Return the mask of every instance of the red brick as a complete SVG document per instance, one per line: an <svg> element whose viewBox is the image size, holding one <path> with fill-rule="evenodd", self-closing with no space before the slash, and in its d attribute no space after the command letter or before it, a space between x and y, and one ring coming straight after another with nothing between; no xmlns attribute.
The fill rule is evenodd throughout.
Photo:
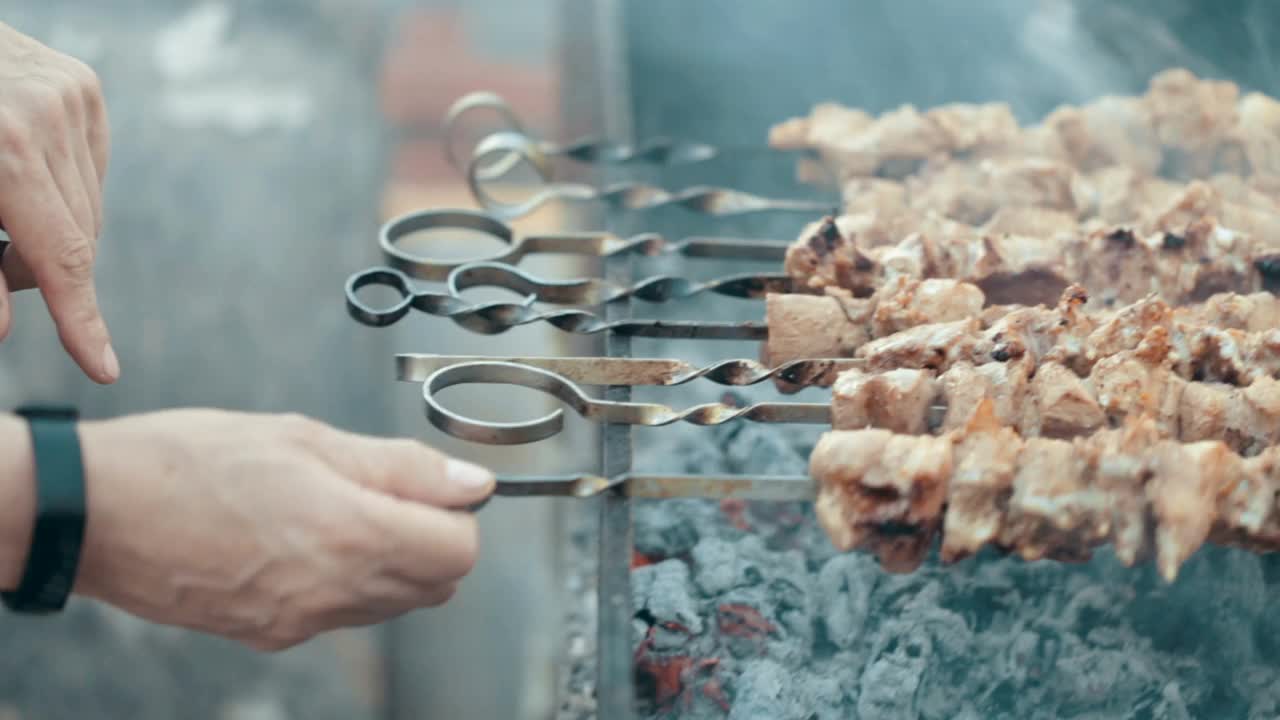
<svg viewBox="0 0 1280 720"><path fill-rule="evenodd" d="M558 107L555 71L550 65L537 66L498 61L480 55L468 45L461 18L453 11L420 9L406 12L398 22L398 33L384 60L380 82L383 113L392 126L429 131L437 130L449 106L462 95L477 90L489 90L504 97L533 130L544 130L552 125Z"/></svg>

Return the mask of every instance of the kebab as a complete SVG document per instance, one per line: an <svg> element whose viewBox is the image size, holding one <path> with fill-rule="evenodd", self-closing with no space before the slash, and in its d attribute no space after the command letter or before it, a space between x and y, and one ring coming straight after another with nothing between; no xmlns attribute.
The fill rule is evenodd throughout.
<svg viewBox="0 0 1280 720"><path fill-rule="evenodd" d="M1179 232L1162 231L1144 236L1128 226L1105 227L1083 235L1067 234L1036 236L913 233L894 245L870 248L861 244L856 233L843 234L835 218L828 217L811 227L788 250L784 266L797 289L817 294L833 287L863 297L894 277L959 279L978 285L993 304L1051 304L1066 286L1074 282L1098 291L1105 302L1132 302L1154 292L1175 304L1197 302L1219 292L1253 292L1280 287L1280 245L1266 238L1280 238L1280 224L1273 234L1236 232L1212 217L1202 217L1183 226Z"/></svg>
<svg viewBox="0 0 1280 720"><path fill-rule="evenodd" d="M1187 200L1213 203L1202 210L1216 215L1235 228L1273 226L1280 207L1273 188L1259 186L1257 181L1225 174L1184 184L1144 175L1130 167L1116 166L1085 174L1057 161L1021 158L923 166L919 173L900 181L870 178L850 180L843 187L844 206L841 221L844 232L857 232L861 243L870 247L894 242L914 232L929 234L948 233L1038 235L1090 231L1106 225L1132 224L1143 234L1166 229L1171 220L1178 220L1176 209L1190 207Z"/></svg>
<svg viewBox="0 0 1280 720"><path fill-rule="evenodd" d="M1052 361L1085 376L1098 361L1124 351L1135 351L1154 328L1161 328L1169 348L1162 356L1182 378L1246 385L1261 376L1275 376L1280 370L1280 299L1269 293L1214 295L1205 303L1175 308L1154 295L1114 310L1087 311L1088 296L1080 286L1068 286L1056 306L983 306L982 293L972 285L945 280L899 281L867 300L845 296L769 295L766 304L769 338L762 351L766 364L779 365L806 357L855 357L868 372L912 367L941 373L961 361L977 365L1028 358L1034 367Z"/></svg>
<svg viewBox="0 0 1280 720"><path fill-rule="evenodd" d="M1280 102L1259 93L1242 94L1234 83L1199 79L1186 70L1174 69L1154 75L1142 97L1103 97L1082 107L1061 106L1040 123L1021 129L1007 104L947 104L922 113L908 104L876 118L864 112L830 103L818 104L808 117L790 119L771 129L769 143L777 149L814 149L844 177L902 176L913 172L921 163L934 158L1032 157L1059 160L1086 171L1119 164L1150 174L1202 177L1219 172L1259 176L1280 175Z"/></svg>
<svg viewBox="0 0 1280 720"><path fill-rule="evenodd" d="M672 475L628 474L608 479L590 475L498 478L496 495L593 497L609 491L645 498L705 497L784 501L814 501L817 518L837 550L871 549L891 572L909 572L918 567L941 535L941 560L951 564L989 547L1031 560L1086 561L1096 547L1110 543L1126 566L1154 558L1162 577L1172 582L1182 563L1206 541L1262 552L1280 550L1280 447L1268 447L1252 457L1243 457L1219 440L1180 442L1166 437L1150 416L1131 416L1120 427L1075 438L1023 437L997 417L992 400L984 398L964 425L940 435L895 433L885 429L833 430L822 435L811 455L809 477ZM461 437L501 443L548 420L531 423L473 423L488 428L486 436L473 436L448 423L436 426ZM598 419L614 411L653 412L656 406L630 403L603 403L584 409ZM437 370L478 376L514 367L505 363L479 362Z"/></svg>
<svg viewBox="0 0 1280 720"><path fill-rule="evenodd" d="M991 403L993 416L1023 437L1073 438L1120 425L1134 417L1149 416L1162 437L1187 441L1220 440L1240 454L1253 455L1280 440L1280 380L1263 375L1242 388L1225 383L1187 381L1174 372L1165 358L1169 349L1167 333L1157 326L1137 350L1120 352L1100 360L1083 379L1070 369L1053 361L1034 366L1029 358L976 365L963 360L939 375L929 370L904 368L872 373L855 367L840 372L833 386L831 418L834 429L879 428L903 434L946 433L961 427L981 403Z"/></svg>
<svg viewBox="0 0 1280 720"><path fill-rule="evenodd" d="M843 551L870 548L890 572L908 572L918 567L940 533L942 562L953 563L989 546L1030 560L1049 559L1075 562L1087 560L1094 548L1110 542L1120 560L1130 566L1154 555L1162 577L1172 582L1182 563L1206 541L1264 551L1280 549L1280 518L1275 499L1280 493L1280 448L1269 448L1253 458L1241 458L1220 441L1185 443L1163 438L1149 419L1135 418L1122 427L1071 440L1021 437L997 420L989 401L984 401L964 427L940 436L896 434L882 429L828 432L820 439L811 456L810 472L818 484L816 515L835 546Z"/></svg>

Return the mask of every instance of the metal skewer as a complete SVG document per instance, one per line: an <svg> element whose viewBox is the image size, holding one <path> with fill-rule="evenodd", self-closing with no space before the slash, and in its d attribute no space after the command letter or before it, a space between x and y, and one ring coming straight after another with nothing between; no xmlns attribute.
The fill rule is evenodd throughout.
<svg viewBox="0 0 1280 720"><path fill-rule="evenodd" d="M645 211L670 206L679 206L697 213L715 216L738 215L763 212L835 213L841 204L838 199L819 202L793 199L769 198L728 188L697 186L672 192L656 186L630 181L599 187L579 183L553 182L550 159L527 137L519 133L497 132L487 137L477 145L466 174L467 184L475 201L491 213L507 220L526 216L550 201L592 201L604 203L610 210ZM486 175L480 168L493 167L494 162L507 163L515 162L529 165L545 185L524 201L509 202L498 199L485 189Z"/></svg>
<svg viewBox="0 0 1280 720"><path fill-rule="evenodd" d="M611 492L619 492L630 498L657 499L688 498L727 499L785 502L802 502L815 500L817 488L816 482L807 476L724 475L675 475L628 473L612 478L581 473L549 476L497 476L493 495L468 509L478 510L494 497L560 497L589 499Z"/></svg>
<svg viewBox="0 0 1280 720"><path fill-rule="evenodd" d="M669 275L653 276L629 285L620 285L596 278L578 278L566 280L546 280L503 263L479 262L460 267L448 276L448 288L451 295L460 296L462 291L477 287L498 287L536 298L539 302L596 305L634 299L655 303L687 299L706 293L745 299L759 299L770 293L791 293L797 288L794 279L785 273L757 273L737 274L700 282Z"/></svg>
<svg viewBox="0 0 1280 720"><path fill-rule="evenodd" d="M587 136L561 143L539 138L529 131L515 110L500 96L490 91L477 91L461 96L447 111L443 124L445 156L450 165L460 172L465 172L466 164L463 159L474 154L464 152L461 146L467 135L462 132L466 119L486 110L501 122L501 130L522 135L545 156L569 159L578 163L604 165L625 165L642 164L658 166L688 165L709 161L729 152L740 154L744 152L789 155L821 161L821 155L812 149L784 150L767 146L716 146L705 143L659 136L635 144L616 142L597 137ZM499 180L521 162L518 156L508 155L478 169L479 178L486 181Z"/></svg>
<svg viewBox="0 0 1280 720"><path fill-rule="evenodd" d="M388 267L371 268L352 275L345 285L346 306L351 317L364 325L383 327L396 323L413 310L448 318L460 326L480 334L499 334L521 325L545 322L567 332L582 334L612 333L640 337L761 340L767 338L767 325L757 322L730 322L627 320L608 322L592 312L580 309L544 311L531 307L535 301L572 302L578 296L585 302L605 300L615 302L643 296L653 302L681 299L705 292L738 297L755 297L772 287L782 287L786 283L770 276L738 276L705 283L683 283L662 277L627 288L618 288L599 281L547 282L513 270L496 271L490 266L472 269L464 266L455 271L468 278L465 282L451 281L449 293L416 290L411 279L401 271ZM521 302L470 303L458 296L459 290L482 285L499 286L518 291L534 291ZM387 307L377 307L359 298L360 291L369 286L381 286L393 290L400 298Z"/></svg>
<svg viewBox="0 0 1280 720"><path fill-rule="evenodd" d="M507 362L545 370L575 383L587 385L675 386L701 379L728 386L746 386L761 383L775 378L796 386L830 386L841 371L864 366L863 360L848 358L795 360L773 368L749 359L726 360L702 367L675 359L587 357L498 357L403 353L396 356L396 372L398 381L423 382L438 370L455 365L482 362Z"/></svg>
<svg viewBox="0 0 1280 720"><path fill-rule="evenodd" d="M466 417L446 408L436 396L442 390L462 384L505 384L532 388L556 397L584 418L602 423L657 427L681 422L705 426L718 425L739 420L768 423L830 424L832 406L828 403L763 402L741 407L720 403L708 403L681 410L653 403L603 401L591 398L575 383L558 374L536 367L512 362L478 361L450 365L434 371L422 385L426 416L433 425L447 434L464 440L499 445L524 444L552 437L563 429L564 413L560 408L541 418L520 422L489 422ZM930 409L930 426L940 425L947 408L933 405Z"/></svg>
<svg viewBox="0 0 1280 720"><path fill-rule="evenodd" d="M674 165L704 162L717 156L720 150L705 143L681 141L666 137L656 137L636 145L612 142L600 138L584 137L562 144L535 138L529 133L513 108L500 96L492 92L480 91L463 95L449 108L443 124L446 158L453 167L461 172L465 167L459 147L462 138L460 131L464 118L483 110L489 111L502 121L505 130L525 135L544 155L568 158L580 163L621 165L637 163L656 165ZM479 169L482 180L495 180L507 175L520 159L510 156Z"/></svg>
<svg viewBox="0 0 1280 720"><path fill-rule="evenodd" d="M691 237L678 240L668 240L657 234L649 233L623 238L604 232L565 233L550 235L520 235L508 224L488 213L464 209L441 209L411 212L395 218L382 226L379 235L379 244L388 264L393 268L417 279L442 282L458 267L478 262L503 262L516 266L528 255L561 253L605 258L623 255L674 256L697 258L737 259L781 263L785 258L789 242L777 240L755 240L735 238ZM425 256L406 250L401 244L407 237L424 232L465 232L472 236L480 234L505 246L499 252L460 259L453 259Z"/></svg>

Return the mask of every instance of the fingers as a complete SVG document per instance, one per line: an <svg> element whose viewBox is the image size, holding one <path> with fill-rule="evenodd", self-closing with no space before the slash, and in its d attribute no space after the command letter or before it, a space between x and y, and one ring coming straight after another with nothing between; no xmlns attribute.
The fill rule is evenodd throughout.
<svg viewBox="0 0 1280 720"><path fill-rule="evenodd" d="M17 251L33 273L52 315L64 347L89 377L100 383L112 383L119 377L119 366L97 301L93 272L95 253L86 234L78 227L43 157L34 158L27 152L18 157L8 157L5 180L11 185L11 192L0 193L0 215Z"/></svg>
<svg viewBox="0 0 1280 720"><path fill-rule="evenodd" d="M108 124L100 83L94 71L82 62L68 57L66 72L68 76L67 89L64 93L64 101L72 126L67 136L70 142L70 152L86 205L88 226L83 226L86 232L95 242L102 232L102 188L105 178L109 140ZM78 212L76 206L69 201L73 212Z"/></svg>
<svg viewBox="0 0 1280 720"><path fill-rule="evenodd" d="M450 511L402 500L383 494L374 492L364 494L364 508L378 528L393 542L395 549L387 558L388 570L414 583L425 591L432 591L435 586L457 582L471 572L477 559L479 539L476 517L467 513Z"/></svg>
<svg viewBox="0 0 1280 720"><path fill-rule="evenodd" d="M93 276L97 237L102 229L102 183L108 158L109 132L99 78L84 63L56 52L6 27L0 50L0 64L7 70L0 88L0 220L14 244L4 263L4 275L10 291L36 285L40 288L65 348L90 378L103 384L116 381L120 369L98 306Z"/></svg>
<svg viewBox="0 0 1280 720"><path fill-rule="evenodd" d="M82 71L85 76L82 80L84 91L84 108L86 124L86 142L98 181L98 188L105 187L110 155L110 122L99 80L91 68L81 63Z"/></svg>
<svg viewBox="0 0 1280 720"><path fill-rule="evenodd" d="M442 508L463 508L487 498L494 489L494 477L488 470L470 463L449 457L421 443L407 439L382 439L340 433L346 441L339 451L325 453L330 464L364 487L401 499Z"/></svg>
<svg viewBox="0 0 1280 720"><path fill-rule="evenodd" d="M94 205L90 199L90 187L96 196L96 177L88 178L93 185L86 185L86 180L77 164L77 154L88 154L87 145L76 143L82 148L62 147L50 152L46 157L46 164L57 188L82 235L92 246L96 246L97 232ZM94 172L90 165L89 171L92 176Z"/></svg>
<svg viewBox="0 0 1280 720"><path fill-rule="evenodd" d="M3 341L8 335L10 331L12 323L12 310L10 300L10 292L3 273L0 273L0 341ZM5 255L10 254L6 250Z"/></svg>
<svg viewBox="0 0 1280 720"><path fill-rule="evenodd" d="M87 214L85 221L89 223L85 230L86 234L96 243L102 232L103 218L102 193L100 181L92 158L88 140L77 142L74 147L74 167L84 191L83 195L87 204Z"/></svg>
<svg viewBox="0 0 1280 720"><path fill-rule="evenodd" d="M418 442L406 440L371 440L369 444L378 446L375 451L378 460L363 483L368 487L402 499L443 508L462 508L487 498L494 488L494 477L490 472L478 466L443 454Z"/></svg>

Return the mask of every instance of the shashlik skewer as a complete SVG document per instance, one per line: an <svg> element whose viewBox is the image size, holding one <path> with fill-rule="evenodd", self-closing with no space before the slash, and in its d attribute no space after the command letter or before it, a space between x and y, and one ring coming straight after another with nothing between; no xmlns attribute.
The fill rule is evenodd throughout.
<svg viewBox="0 0 1280 720"><path fill-rule="evenodd" d="M922 113L908 105L873 119L868 113L828 103L816 106L808 117L795 118L773 127L769 141L774 148L815 150L845 177L903 175L929 159L1014 156L1055 159L1085 170L1120 164L1152 174L1203 177L1219 172L1263 176L1280 174L1280 102L1259 93L1240 94L1239 88L1230 82L1202 80L1185 70L1173 69L1154 75L1145 94L1137 97L1103 97L1082 107L1062 106L1048 115L1042 123L1020 128L1010 108L1004 103L944 105Z"/></svg>
<svg viewBox="0 0 1280 720"><path fill-rule="evenodd" d="M677 361L650 359L565 358L494 359L459 356L401 356L400 378L422 381L426 416L438 429L457 437L496 444L529 443L555 435L564 427L562 410L529 422L491 423L463 416L447 408L437 396L445 389L462 384L497 383L530 387L556 397L583 417L597 422L655 426L684 422L699 425L714 425L742 420L772 423L830 424L836 430L872 427L908 434L952 431L980 405L988 402L998 420L1026 437L1077 437L1147 415L1161 436L1189 441L1221 440L1240 453L1251 454L1280 440L1280 380L1262 375L1246 387L1184 380L1172 370L1167 330L1156 325L1134 350L1121 350L1098 361L1086 379L1052 360L1037 364L1031 355L977 366L962 360L937 377L931 370L902 368L868 374L849 361L835 382L831 403L760 402L746 407L725 402L704 404L681 410L654 403L602 401L588 396L578 384L637 385L677 385L706 375L723 384L744 385L764 381L780 370L764 371L748 361L729 361L699 371ZM798 372L830 374L836 365L828 360L809 360L788 366Z"/></svg>
<svg viewBox="0 0 1280 720"><path fill-rule="evenodd" d="M1087 560L1095 546L1112 543L1120 560L1129 566L1154 554L1161 576L1172 582L1182 563L1206 541L1268 551L1280 549L1280 518L1275 497L1280 496L1280 447L1269 448L1256 457L1241 458L1220 441L1184 443L1161 438L1149 421L1135 419L1121 428L1070 441L1050 438L1022 438L995 418L990 401L981 404L965 427L942 436L895 434L885 430L832 431L822 437L811 455L810 473L820 485L815 507L821 525L839 550L871 549L889 571L908 572L918 567L940 533L942 562L956 562L988 545L1033 560L1046 558L1070 561Z"/></svg>
<svg viewBox="0 0 1280 720"><path fill-rule="evenodd" d="M1280 286L1280 214L1274 227L1250 233L1231 229L1214 216L1196 213L1193 221L1172 223L1179 230L1142 235L1125 226L1110 226L1085 234L1003 235L962 232L912 234L893 245L866 247L855 231L845 232L831 216L810 225L788 252L784 267L802 289L816 293L838 288L862 296L896 277L961 279L979 285L991 303L1050 304L1070 282L1094 289L1100 298L1121 302L1134 301L1154 292L1175 305L1194 302L1219 292L1253 292Z"/></svg>
<svg viewBox="0 0 1280 720"><path fill-rule="evenodd" d="M438 370L457 364L492 361L514 363L548 371L575 383L587 385L658 386L676 386L702 379L725 386L748 386L775 379L799 386L829 387L842 371L862 365L862 361L850 358L799 359L776 367L768 367L756 361L745 359L724 360L700 367L679 359L616 357L518 357L468 356L415 353L403 353L396 356L396 380L411 382L423 382Z"/></svg>
<svg viewBox="0 0 1280 720"><path fill-rule="evenodd" d="M981 403L990 401L995 418L1024 437L1081 437L1147 415L1162 437L1184 441L1219 440L1241 454L1251 455L1280 441L1280 380L1262 375L1243 388L1222 383L1189 381L1176 374L1167 361L1167 335L1157 327L1136 350L1119 352L1099 360L1083 379L1066 367L1050 360L1037 366L1028 358L977 365L961 361L939 375L927 370L905 368L871 373L856 368L842 371L833 387L832 424L835 429L878 428L905 434L949 432L963 425Z"/></svg>
<svg viewBox="0 0 1280 720"><path fill-rule="evenodd" d="M499 476L494 495L592 498L612 491L636 498L736 498L758 501L814 501L818 519L839 550L871 549L889 572L914 571L941 534L941 562L956 563L988 546L1029 560L1052 559L1076 563L1088 559L1095 548L1109 543L1127 567L1154 558L1162 578L1173 582L1182 564L1205 542L1263 552L1280 551L1280 448L1270 448L1254 458L1240 458L1218 442L1181 443L1158 438L1142 420L1071 442L1045 438L1024 439L994 421L987 404L961 429L942 437L898 435L882 430L834 431L823 436L811 457L810 476L624 475L610 479L588 474L543 477Z"/></svg>
<svg viewBox="0 0 1280 720"><path fill-rule="evenodd" d="M978 364L1030 357L1034 364L1051 360L1085 375L1096 361L1119 352L1136 350L1152 328L1164 328L1170 348L1164 354L1181 377L1247 385L1256 378L1280 373L1280 299L1269 293L1215 295L1203 304L1174 308L1152 296L1115 310L1087 312L1088 297L1079 286L1069 286L1055 307L983 306L982 293L971 285L947 280L899 281L870 299L838 296L768 295L766 308L769 337L762 351L766 365L779 365L803 357L854 357L864 359L867 371L918 367L942 372L959 361Z"/></svg>
<svg viewBox="0 0 1280 720"><path fill-rule="evenodd" d="M1184 184L1143 177L1125 168L1111 168L1085 177L1065 167L1031 160L1010 160L1000 163L982 163L975 167L950 166L915 176L902 183L882 180L865 180L846 184L845 206L837 221L842 235L855 236L863 249L893 244L916 232L940 240L988 235L1059 236L1088 234L1109 227L1124 226L1143 236L1159 233L1184 234L1191 223L1211 217L1234 232L1257 237L1273 237L1280 221L1280 188L1255 189L1236 176L1225 175Z"/></svg>

